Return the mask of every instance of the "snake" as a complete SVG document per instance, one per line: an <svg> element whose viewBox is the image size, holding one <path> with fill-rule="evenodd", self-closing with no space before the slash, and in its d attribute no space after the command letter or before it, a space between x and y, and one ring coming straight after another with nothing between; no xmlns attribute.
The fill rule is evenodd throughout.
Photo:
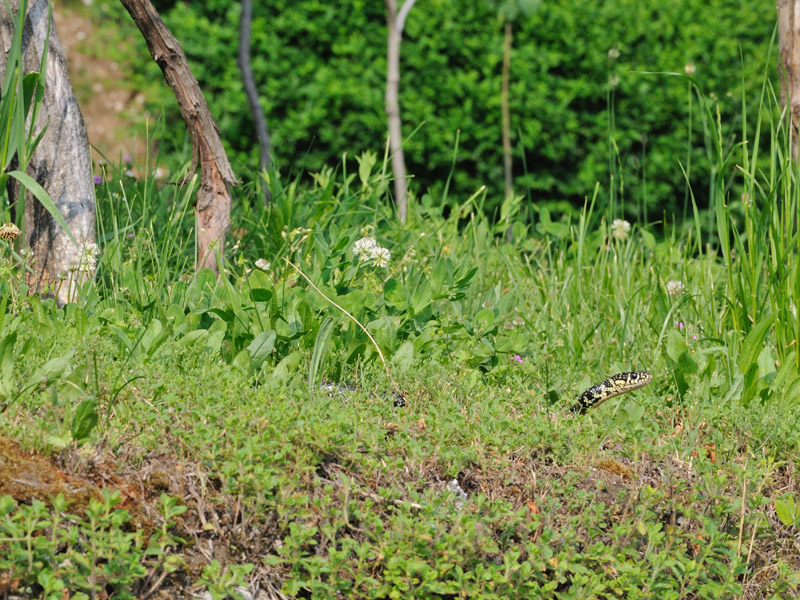
<svg viewBox="0 0 800 600"><path fill-rule="evenodd" d="M615 397L643 387L649 384L653 378L651 373L645 371L622 372L614 375L601 382L590 387L580 395L577 402L571 406L570 411L576 414L583 415L590 408L599 406L608 400Z"/></svg>
<svg viewBox="0 0 800 600"><path fill-rule="evenodd" d="M612 398L643 387L649 384L653 378L651 373L645 371L622 372L611 376L601 382L590 387L580 395L577 402L571 406L570 411L575 414L584 415L589 408L596 407ZM332 396L346 396L360 389L359 386L327 382L323 381L318 387ZM394 393L386 396L391 398L395 407L401 408L406 406L406 397L400 393Z"/></svg>
<svg viewBox="0 0 800 600"><path fill-rule="evenodd" d="M331 396L345 397L361 389L360 386L323 381L319 386L320 390L327 392ZM398 392L387 394L383 394L384 397L391 399L394 407L399 408L405 407L407 402L405 395Z"/></svg>

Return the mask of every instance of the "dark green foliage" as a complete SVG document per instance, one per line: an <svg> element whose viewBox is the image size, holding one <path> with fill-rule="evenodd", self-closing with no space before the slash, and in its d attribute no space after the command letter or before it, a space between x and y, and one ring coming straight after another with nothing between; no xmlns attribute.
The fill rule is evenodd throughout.
<svg viewBox="0 0 800 600"><path fill-rule="evenodd" d="M712 102L719 102L727 143L741 136L741 82L751 100L758 91L765 65L774 70L775 59L767 56L775 18L774 3L630 0L609 1L548 1L536 13L515 19L511 72L511 113L518 191L532 200L581 204L598 180L607 189L612 168L618 193L621 184L629 218L645 203L652 218L664 211L682 211L685 193L678 162L687 165L688 84L683 78L641 74L645 71L683 72L689 62L696 67L695 77ZM282 1L257 4L253 24L253 68L273 137L279 169L313 170L368 149L381 150L387 137L384 106L385 56L385 16L382 2ZM503 25L487 3L431 0L414 7L407 21L402 50L401 104L408 166L418 192L440 194L450 171L456 134L460 129L460 147L451 189L461 199L485 183L489 187L488 210L498 205L502 192L500 85ZM257 162L258 147L235 63L239 2L218 0L204 3L163 3L165 20L182 44L216 117L238 173L245 177ZM707 171L703 135L695 117L691 175L701 208L706 202ZM609 99L612 103L619 159L609 141Z"/></svg>

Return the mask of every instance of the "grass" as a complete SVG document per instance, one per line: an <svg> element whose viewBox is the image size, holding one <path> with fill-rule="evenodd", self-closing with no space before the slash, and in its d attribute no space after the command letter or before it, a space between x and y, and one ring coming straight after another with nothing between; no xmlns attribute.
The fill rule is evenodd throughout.
<svg viewBox="0 0 800 600"><path fill-rule="evenodd" d="M720 143L715 181L720 193L713 214L697 216L688 234L641 223L616 238L597 191L576 224L540 219L534 233L515 223L515 244L501 243L507 224L487 221L480 209L483 191L451 207L449 219L426 201L415 205L407 228L399 227L386 204L387 174L374 155L360 157L357 172L326 170L307 186L272 175L274 203L266 209L242 191L228 247L225 277L191 272L191 199L195 181L180 187L108 174L98 194L101 264L81 300L62 309L3 283L0 354L0 595L49 598L149 598L171 598L207 589L216 599L260 588L269 597L480 598L766 598L797 597L800 575L797 547L798 380L797 169L786 159L787 140L769 86L765 84L761 131L726 154ZM646 368L655 375L652 385L575 418L566 410L581 391L614 372ZM379 355L365 333L303 280L282 258L300 266L316 286L369 329L410 403L395 409ZM354 256L353 243L371 235L393 255L385 269ZM320 379L361 385L352 395L328 395L317 388ZM714 112L708 107L707 124L714 138Z"/></svg>

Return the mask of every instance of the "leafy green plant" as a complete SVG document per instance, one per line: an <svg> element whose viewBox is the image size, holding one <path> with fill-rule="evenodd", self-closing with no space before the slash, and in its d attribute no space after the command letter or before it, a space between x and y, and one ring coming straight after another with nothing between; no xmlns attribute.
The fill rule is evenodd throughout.
<svg viewBox="0 0 800 600"><path fill-rule="evenodd" d="M206 586L209 592L214 600L221 600L232 596L241 598L245 597L240 593L235 591L235 587L240 586L246 586L245 576L253 570L253 564L222 566L217 560L213 560L204 568L198 583Z"/></svg>
<svg viewBox="0 0 800 600"><path fill-rule="evenodd" d="M775 500L775 511L779 519L784 525L797 528L800 527L800 506L792 495L786 494Z"/></svg>
<svg viewBox="0 0 800 600"><path fill-rule="evenodd" d="M52 507L37 499L29 506L18 504L9 496L0 496L0 575L26 589L26 593L51 600L62 597L63 590L69 590L74 598L86 600L97 596L100 590L111 589L118 598L135 598L134 589L145 580L152 556L157 562L152 566L158 571L172 572L180 565L170 554L180 541L169 534L170 523L186 509L175 500L162 495L163 525L145 552L140 532L129 533L130 517L128 511L115 508L121 499L119 493L104 490L101 498L93 498L87 503L84 519L68 513L69 503L61 493L51 500Z"/></svg>

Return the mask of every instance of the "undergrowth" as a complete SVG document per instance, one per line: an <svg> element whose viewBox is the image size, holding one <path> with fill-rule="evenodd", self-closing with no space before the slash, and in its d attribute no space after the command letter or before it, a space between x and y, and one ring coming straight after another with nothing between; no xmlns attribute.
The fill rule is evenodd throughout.
<svg viewBox="0 0 800 600"><path fill-rule="evenodd" d="M387 161L372 153L317 174L311 187L270 174L274 202L267 208L242 191L227 244L225 273L193 272L190 215L196 178L179 187L115 176L109 164L98 197L102 258L80 301L58 309L53 301L17 294L9 282L2 283L0 371L2 453L0 493L0 594L48 598L147 597L207 589L216 599L259 587L278 597L450 598L611 597L699 598L796 596L800 579L797 552L798 351L797 178L775 96L765 81L760 121L750 143L723 147L711 104L699 93L714 150L714 231L696 210L688 234L669 224L628 223L595 211L597 191L574 223L541 212L533 228L510 219L492 223L482 215L483 189L468 198L450 198L447 219L439 202L423 197L402 228L387 205ZM652 371L655 383L578 418L566 414L574 396L611 373L636 369ZM395 408L379 351L409 402ZM360 386L332 395L319 387L322 381ZM516 242L502 242L511 224ZM292 262L325 297L288 264Z"/></svg>

